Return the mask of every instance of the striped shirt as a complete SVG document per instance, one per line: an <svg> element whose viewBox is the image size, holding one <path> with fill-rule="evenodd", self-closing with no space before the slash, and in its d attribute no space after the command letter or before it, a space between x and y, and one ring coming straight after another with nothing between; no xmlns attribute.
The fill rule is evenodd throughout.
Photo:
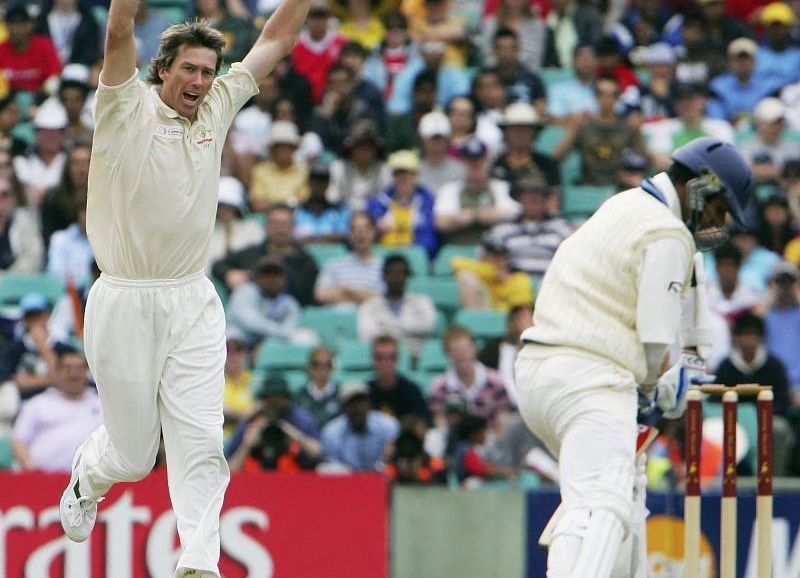
<svg viewBox="0 0 800 578"><path fill-rule="evenodd" d="M382 259L374 255L364 261L353 253L333 259L325 263L317 279L315 289L324 289L341 287L345 286L378 294L383 294L384 288L382 277Z"/></svg>
<svg viewBox="0 0 800 578"><path fill-rule="evenodd" d="M506 385L498 372L485 366L479 362L475 362L475 383L469 387L462 383L452 368L434 381L431 385L429 403L431 413L435 416L444 415L448 400L452 397L459 397L464 401L469 412L479 416L491 422L496 418L499 412L513 410L514 405L509 396Z"/></svg>
<svg viewBox="0 0 800 578"><path fill-rule="evenodd" d="M540 222L532 222L519 220L509 223L501 223L492 228L490 232L490 239L508 248L510 252L512 268L533 275L544 275L558 247L562 241L574 232L575 228L569 221L560 217L554 217Z"/></svg>

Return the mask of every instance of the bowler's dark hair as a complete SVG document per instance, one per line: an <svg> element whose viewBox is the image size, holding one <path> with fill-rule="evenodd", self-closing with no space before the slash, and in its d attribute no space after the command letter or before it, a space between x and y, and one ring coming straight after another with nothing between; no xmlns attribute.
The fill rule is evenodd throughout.
<svg viewBox="0 0 800 578"><path fill-rule="evenodd" d="M215 72L218 73L222 64L222 52L226 43L225 38L222 33L201 21L174 24L165 30L160 39L159 54L152 60L146 81L152 85L159 85L163 83L159 75L159 70L163 68L169 69L177 56L182 46L203 47L213 50L217 56Z"/></svg>

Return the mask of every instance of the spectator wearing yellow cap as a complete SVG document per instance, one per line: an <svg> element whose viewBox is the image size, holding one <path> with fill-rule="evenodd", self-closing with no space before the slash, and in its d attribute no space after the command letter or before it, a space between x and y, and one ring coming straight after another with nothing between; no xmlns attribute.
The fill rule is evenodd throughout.
<svg viewBox="0 0 800 578"><path fill-rule="evenodd" d="M800 80L800 49L792 35L793 30L797 23L797 17L790 5L783 2L774 2L769 4L762 10L760 22L766 30L766 43L760 47L756 69L756 76L760 79L775 79L781 87Z"/></svg>
<svg viewBox="0 0 800 578"><path fill-rule="evenodd" d="M392 184L368 201L367 212L377 223L380 243L388 247L396 247L418 245L423 247L432 258L438 249L439 241L435 225L433 193L419 183L418 174L420 163L417 153L409 150L400 150L389 156L388 164L392 172Z"/></svg>

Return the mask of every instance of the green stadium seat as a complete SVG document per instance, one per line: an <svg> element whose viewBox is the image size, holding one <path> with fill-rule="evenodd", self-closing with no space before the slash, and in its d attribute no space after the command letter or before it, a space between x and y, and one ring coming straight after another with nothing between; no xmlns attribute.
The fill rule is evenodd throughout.
<svg viewBox="0 0 800 578"><path fill-rule="evenodd" d="M441 248L436 257L433 266L433 275L438 276L453 276L452 261L453 257L459 256L471 258L478 258L479 252L479 245L446 245Z"/></svg>
<svg viewBox="0 0 800 578"><path fill-rule="evenodd" d="M267 220L267 216L263 213L249 213L244 216L244 220L252 221L262 226L266 226Z"/></svg>
<svg viewBox="0 0 800 578"><path fill-rule="evenodd" d="M11 134L14 137L19 139L30 146L35 146L35 130L31 122L20 122L12 129Z"/></svg>
<svg viewBox="0 0 800 578"><path fill-rule="evenodd" d="M562 200L562 212L569 218L589 217L605 200L614 194L615 187L579 185L570 185L565 187Z"/></svg>
<svg viewBox="0 0 800 578"><path fill-rule="evenodd" d="M449 364L449 360L444 350L443 343L440 339L433 339L426 342L420 355L418 363L418 370L423 373L443 373L447 368Z"/></svg>
<svg viewBox="0 0 800 578"><path fill-rule="evenodd" d="M424 276L428 276L429 272L429 261L427 251L419 246L396 247L385 247L379 246L375 248L376 254L383 258L392 254L399 254L405 256L409 263L412 276L417 277Z"/></svg>
<svg viewBox="0 0 800 578"><path fill-rule="evenodd" d="M575 75L574 71L572 69L564 68L542 68L537 72L546 88L550 88L557 84L574 79Z"/></svg>
<svg viewBox="0 0 800 578"><path fill-rule="evenodd" d="M224 307L226 307L230 296L230 292L226 284L219 278L214 276L210 276L210 281L211 280L218 295Z"/></svg>
<svg viewBox="0 0 800 578"><path fill-rule="evenodd" d="M66 292L65 282L59 277L47 274L24 274L6 273L0 279L0 305L6 306L11 305L17 305L20 299L28 293L40 293L54 305Z"/></svg>
<svg viewBox="0 0 800 578"><path fill-rule="evenodd" d="M460 305L460 299L457 281L451 277L415 277L410 279L407 290L411 293L423 294L429 296L433 301L438 310L443 310L447 312L454 312Z"/></svg>
<svg viewBox="0 0 800 578"><path fill-rule="evenodd" d="M153 8L162 14L170 25L186 22L188 17L186 12L185 5L180 5L178 6L158 6Z"/></svg>
<svg viewBox="0 0 800 578"><path fill-rule="evenodd" d="M434 330L433 337L437 338L441 338L446 330L448 326L448 319L444 312L440 310L436 310L436 321Z"/></svg>
<svg viewBox="0 0 800 578"><path fill-rule="evenodd" d="M335 382L341 384L349 382L368 382L374 379L374 372L370 370L371 371L337 371L334 378Z"/></svg>
<svg viewBox="0 0 800 578"><path fill-rule="evenodd" d="M564 127L556 125L547 125L541 131L535 143L535 149L539 152L548 155L552 155L559 144L563 141L566 136L566 130Z"/></svg>
<svg viewBox="0 0 800 578"><path fill-rule="evenodd" d="M324 264L331 259L347 255L348 252L345 246L342 244L311 243L304 245L305 250L312 256L320 269L321 269Z"/></svg>
<svg viewBox="0 0 800 578"><path fill-rule="evenodd" d="M15 461L12 446L12 439L8 436L0 437L0 470L7 470L11 469Z"/></svg>
<svg viewBox="0 0 800 578"><path fill-rule="evenodd" d="M309 380L308 373L304 370L287 370L282 373L288 384L292 395L296 395L305 387Z"/></svg>
<svg viewBox="0 0 800 578"><path fill-rule="evenodd" d="M502 338L506 333L506 314L494 311L468 310L460 310L454 317L453 324L462 326L469 330L477 340L484 341Z"/></svg>
<svg viewBox="0 0 800 578"><path fill-rule="evenodd" d="M355 309L350 310L327 307L308 306L303 309L302 326L316 331L322 341L333 348L340 339L352 339L357 337L356 321L357 313Z"/></svg>
<svg viewBox="0 0 800 578"><path fill-rule="evenodd" d="M269 371L304 370L307 366L309 354L313 347L312 345L291 343L277 340L268 340L259 349L255 365L257 369L262 369Z"/></svg>
<svg viewBox="0 0 800 578"><path fill-rule="evenodd" d="M577 152L572 151L562 162L560 166L561 170L562 183L567 187L581 180L582 173L580 157Z"/></svg>

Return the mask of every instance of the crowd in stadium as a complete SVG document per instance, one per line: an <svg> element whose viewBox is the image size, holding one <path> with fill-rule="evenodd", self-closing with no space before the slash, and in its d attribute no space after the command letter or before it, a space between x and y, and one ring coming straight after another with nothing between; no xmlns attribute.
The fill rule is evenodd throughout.
<svg viewBox="0 0 800 578"><path fill-rule="evenodd" d="M715 344L711 364L720 384L763 383L775 388L775 475L800 476L800 337L800 1L728 0L313 0L305 27L293 51L260 86L260 93L236 116L223 153L218 209L207 268L225 305L228 325L225 406L226 453L232 471L380 471L399 483L474 485L510 480L532 485L557 482L557 466L516 412L513 367L521 332L531 324L537 289L557 248L607 198L668 167L673 149L703 134L736 143L753 168L759 202L750 208L750 225L733 229L729 242L706 256ZM8 469L68 472L74 450L103 419L81 348L83 306L98 272L86 234L86 200L93 127L92 103L102 59L107 4L100 0L51 0L28 4L6 1L0 31L0 430L0 462ZM241 60L276 1L263 0L143 0L135 22L139 70L144 79L162 31L175 22L201 17L226 35L225 63ZM683 481L683 424L665 421L650 460L650 482L655 488ZM742 429L741 473L751 473L755 440L745 417ZM719 460L706 459L703 472L710 480L719 474ZM704 450L714 456L713 432ZM147 335L131 335L131 349Z"/></svg>

